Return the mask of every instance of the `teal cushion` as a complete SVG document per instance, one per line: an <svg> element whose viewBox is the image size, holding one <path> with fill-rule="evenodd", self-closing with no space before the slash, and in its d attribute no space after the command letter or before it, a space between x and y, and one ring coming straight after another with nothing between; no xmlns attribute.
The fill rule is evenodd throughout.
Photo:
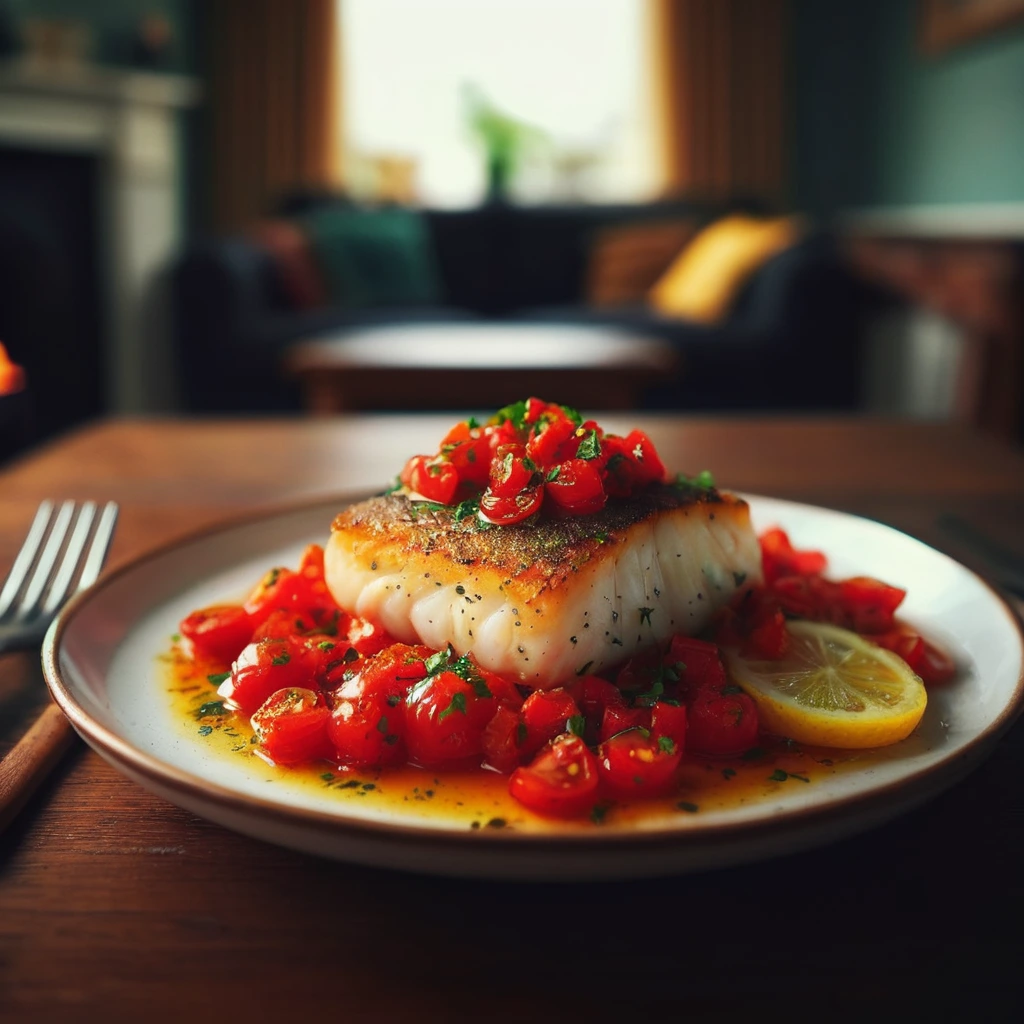
<svg viewBox="0 0 1024 1024"><path fill-rule="evenodd" d="M430 304L440 300L440 292L436 262L425 221L416 211L401 208L361 209L326 207L298 218L298 223L308 238L313 255L322 272L331 300L354 308L393 305Z"/></svg>

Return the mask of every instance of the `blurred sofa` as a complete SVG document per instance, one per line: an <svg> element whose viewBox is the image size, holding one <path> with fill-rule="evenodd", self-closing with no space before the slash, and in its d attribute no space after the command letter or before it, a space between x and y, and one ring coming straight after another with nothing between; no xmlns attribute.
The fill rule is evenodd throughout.
<svg viewBox="0 0 1024 1024"><path fill-rule="evenodd" d="M191 412L254 412L299 409L297 385L281 374L282 353L293 340L334 335L373 324L464 321L468 319L593 324L664 339L680 351L680 377L659 383L643 396L644 407L652 410L851 409L860 401L860 318L862 297L828 233L814 232L766 261L742 287L719 323L701 324L659 314L640 294L614 303L595 294L595 262L611 233L675 224L697 230L727 211L712 204L670 201L642 205L513 207L497 205L462 211L425 210L415 214L421 255L429 260L426 285L421 266L415 287L372 295L320 295L316 301L298 291L290 268L264 230L191 242L172 268L173 319L182 401ZM322 197L298 197L278 211L273 223L300 223L339 200Z"/></svg>

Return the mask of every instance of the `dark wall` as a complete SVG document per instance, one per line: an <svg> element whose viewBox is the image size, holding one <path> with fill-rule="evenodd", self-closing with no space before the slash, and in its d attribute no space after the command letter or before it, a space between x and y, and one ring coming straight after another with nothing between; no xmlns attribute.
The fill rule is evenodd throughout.
<svg viewBox="0 0 1024 1024"><path fill-rule="evenodd" d="M821 214L848 207L929 204L1024 201L1024 21L930 57L920 50L916 36L917 0L792 0L792 193L795 204Z"/></svg>
<svg viewBox="0 0 1024 1024"><path fill-rule="evenodd" d="M169 50L166 62L153 69L188 73L194 71L196 64L194 20L195 16L194 0L0 0L0 11L16 24L24 18L48 18L73 20L87 24L93 33L93 59L102 64L126 65L134 63L132 38L140 19L149 14L160 14L169 21L173 32L173 43Z"/></svg>

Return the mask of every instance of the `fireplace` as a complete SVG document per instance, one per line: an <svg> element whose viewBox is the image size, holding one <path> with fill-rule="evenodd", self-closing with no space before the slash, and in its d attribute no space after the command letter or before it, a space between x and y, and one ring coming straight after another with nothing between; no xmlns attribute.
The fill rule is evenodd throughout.
<svg viewBox="0 0 1024 1024"><path fill-rule="evenodd" d="M101 368L102 313L97 206L99 171L95 155L0 148L0 337L13 359L25 368L31 389L36 437L44 438L101 413L105 406Z"/></svg>
<svg viewBox="0 0 1024 1024"><path fill-rule="evenodd" d="M50 434L100 414L168 409L174 402L169 326L154 310L154 282L175 251L182 221L177 115L198 97L194 82L182 77L87 67L59 71L6 62L0 68L0 339L28 372L40 435Z"/></svg>

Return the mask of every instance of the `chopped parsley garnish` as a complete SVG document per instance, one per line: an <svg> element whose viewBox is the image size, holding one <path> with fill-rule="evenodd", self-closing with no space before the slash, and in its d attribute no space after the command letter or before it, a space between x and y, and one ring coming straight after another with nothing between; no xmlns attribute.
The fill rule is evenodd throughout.
<svg viewBox="0 0 1024 1024"><path fill-rule="evenodd" d="M322 651L329 651L334 649L335 645L332 641L322 641L317 644L317 648Z"/></svg>
<svg viewBox="0 0 1024 1024"><path fill-rule="evenodd" d="M227 713L222 701L211 701L205 703L200 706L196 713L197 718L201 718L213 716L221 716Z"/></svg>
<svg viewBox="0 0 1024 1024"><path fill-rule="evenodd" d="M730 767L722 768L722 774L724 779L729 780L737 774L735 769Z"/></svg>
<svg viewBox="0 0 1024 1024"><path fill-rule="evenodd" d="M286 651L272 657L271 665L284 665L289 663L290 659L290 654Z"/></svg>
<svg viewBox="0 0 1024 1024"><path fill-rule="evenodd" d="M555 466L548 472L545 478L546 482L552 482L558 479L560 472L560 466Z"/></svg>
<svg viewBox="0 0 1024 1024"><path fill-rule="evenodd" d="M675 805L679 809L691 813L696 813L699 809L698 805L687 801L680 801Z"/></svg>
<svg viewBox="0 0 1024 1024"><path fill-rule="evenodd" d="M776 768L768 778L772 781L783 782L790 778L797 779L806 783L810 781L808 777Z"/></svg>
<svg viewBox="0 0 1024 1024"><path fill-rule="evenodd" d="M521 400L504 407L497 412L493 418L494 422L500 424L510 420L517 430L522 430L525 425L525 420L527 409L527 401Z"/></svg>
<svg viewBox="0 0 1024 1024"><path fill-rule="evenodd" d="M456 522L460 522L465 519L475 517L479 511L479 499L468 499L461 502L455 507L454 514L454 518Z"/></svg>
<svg viewBox="0 0 1024 1024"><path fill-rule="evenodd" d="M647 607L641 607L637 610L639 611L641 625L646 624L651 625L651 615L655 609Z"/></svg>
<svg viewBox="0 0 1024 1024"><path fill-rule="evenodd" d="M585 725L585 717L581 714L568 717L567 726L568 732L582 738L584 737Z"/></svg>
<svg viewBox="0 0 1024 1024"><path fill-rule="evenodd" d="M575 408L565 405L559 405L562 410L574 424L578 427L582 424L583 420L582 416Z"/></svg>
<svg viewBox="0 0 1024 1024"><path fill-rule="evenodd" d="M198 729L198 733L203 736L207 736L211 734L213 730L212 726L207 725L203 725Z"/></svg>
<svg viewBox="0 0 1024 1024"><path fill-rule="evenodd" d="M528 729L525 723L519 722L516 728L516 737L515 742L516 746L522 746L525 742L528 735Z"/></svg>
<svg viewBox="0 0 1024 1024"><path fill-rule="evenodd" d="M450 704L438 715L438 722L442 721L449 715L457 711L465 715L466 713L466 694L460 691L453 694Z"/></svg>
<svg viewBox="0 0 1024 1024"><path fill-rule="evenodd" d="M382 715L377 725L377 731L386 736L388 732L388 721L387 716Z"/></svg>
<svg viewBox="0 0 1024 1024"><path fill-rule="evenodd" d="M576 453L576 457L583 460L592 460L598 458L601 453L601 446L596 431L592 429L588 431L580 442Z"/></svg>
<svg viewBox="0 0 1024 1024"><path fill-rule="evenodd" d="M450 643L445 650L437 652L423 661L428 676L410 688L406 700L407 704L414 704L421 698L429 687L434 677L445 671L451 672L472 686L474 694L481 698L489 698L493 696L486 682L468 655L456 656L454 649ZM465 694L457 694L456 697L461 697L464 705Z"/></svg>
<svg viewBox="0 0 1024 1024"><path fill-rule="evenodd" d="M766 756L766 751L762 748L758 747L754 747L749 749L741 755L742 760L749 761L761 759Z"/></svg>
<svg viewBox="0 0 1024 1024"><path fill-rule="evenodd" d="M676 744L669 736L662 736L658 738L658 744L659 750L670 755L675 753L676 749Z"/></svg>
<svg viewBox="0 0 1024 1024"><path fill-rule="evenodd" d="M210 683L216 686L218 686L230 677L231 673L229 672L222 672L208 675L207 678Z"/></svg>
<svg viewBox="0 0 1024 1024"><path fill-rule="evenodd" d="M599 803L594 806L591 811L590 816L591 821L597 824L603 824L611 805L607 803Z"/></svg>
<svg viewBox="0 0 1024 1024"><path fill-rule="evenodd" d="M682 473L678 473L674 482L674 486L678 488L687 488L705 490L712 490L715 486L715 479L709 470L703 470L695 477L690 477Z"/></svg>

